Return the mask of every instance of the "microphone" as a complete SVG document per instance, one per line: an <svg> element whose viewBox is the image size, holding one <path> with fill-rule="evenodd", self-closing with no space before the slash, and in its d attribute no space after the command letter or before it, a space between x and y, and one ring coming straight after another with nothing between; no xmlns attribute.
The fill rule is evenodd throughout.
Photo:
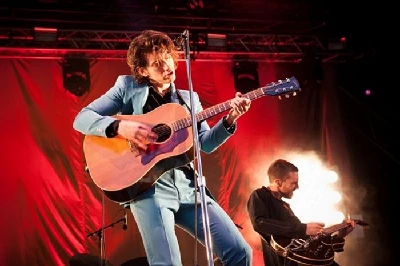
<svg viewBox="0 0 400 266"><path fill-rule="evenodd" d="M184 30L183 33L182 33L175 39L174 43L175 45L180 47L181 45L182 47L183 42L187 39L188 35L188 30Z"/></svg>
<svg viewBox="0 0 400 266"><path fill-rule="evenodd" d="M123 228L122 226L123 230L127 230L127 221L128 221L127 217L127 213L125 210L125 214L123 220L124 218L123 223Z"/></svg>

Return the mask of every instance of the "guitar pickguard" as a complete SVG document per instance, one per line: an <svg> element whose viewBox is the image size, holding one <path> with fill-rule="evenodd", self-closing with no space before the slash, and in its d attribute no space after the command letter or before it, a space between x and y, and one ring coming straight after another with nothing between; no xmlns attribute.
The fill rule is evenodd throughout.
<svg viewBox="0 0 400 266"><path fill-rule="evenodd" d="M277 254L304 265L329 265L333 264L335 251L343 251L344 239L339 237L333 237L332 233L339 231L339 230L350 226L345 220L342 223L333 225L323 229L323 232L315 236L311 236L306 239L291 239L281 236L271 236L270 244ZM368 224L360 220L352 220L357 224L363 226L368 226Z"/></svg>
<svg viewBox="0 0 400 266"><path fill-rule="evenodd" d="M161 154L170 153L180 144L187 140L189 136L188 137L188 132L185 128L185 130L180 130L176 132L168 139L165 142L161 143L152 143L148 145L148 149L146 151L141 154L141 162L143 165L147 165L159 155Z"/></svg>

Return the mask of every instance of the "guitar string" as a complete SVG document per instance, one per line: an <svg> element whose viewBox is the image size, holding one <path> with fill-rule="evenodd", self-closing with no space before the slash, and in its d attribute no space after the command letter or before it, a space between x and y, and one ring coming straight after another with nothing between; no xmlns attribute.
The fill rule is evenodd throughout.
<svg viewBox="0 0 400 266"><path fill-rule="evenodd" d="M229 101L222 103L209 109L205 110L197 115L198 116L202 117L204 113L213 115L213 112L218 113L220 113L217 111L220 111L221 107L226 108L226 109L222 111L226 111L230 108L226 106L229 102ZM158 134L161 137L170 135L172 131L169 126L163 125L161 126L153 129L153 132ZM265 94L264 89L265 88L260 88L245 94L244 97L248 98L251 100L253 100ZM188 117L181 119L173 123L173 125L178 125L177 129L181 129L191 125L189 124L188 123ZM183 127L180 126L180 124L183 124Z"/></svg>
<svg viewBox="0 0 400 266"><path fill-rule="evenodd" d="M196 115L201 118L209 116L206 114L210 114L213 115L214 112L216 114L228 110L230 106L226 106L230 103L228 101L203 111ZM170 127L166 126L167 125L163 125L161 126L156 128L152 131L156 133L160 136L170 135L171 132ZM191 125L190 124L189 117L185 117L187 118L180 119L173 123L173 125L178 125L178 129L181 129ZM257 97L257 96L261 96L262 94L255 92L251 92L247 94L246 93L245 97L248 96L248 98L253 99ZM251 94L255 94L255 97L251 97ZM180 127L182 123L183 127Z"/></svg>

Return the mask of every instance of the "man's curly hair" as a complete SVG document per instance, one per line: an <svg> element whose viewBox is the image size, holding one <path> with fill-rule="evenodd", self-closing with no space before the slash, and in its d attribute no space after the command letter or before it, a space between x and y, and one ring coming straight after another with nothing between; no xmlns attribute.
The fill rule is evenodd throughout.
<svg viewBox="0 0 400 266"><path fill-rule="evenodd" d="M178 64L178 53L174 43L170 37L165 33L159 31L149 30L144 30L141 34L135 37L131 42L128 49L127 54L127 63L131 70L132 74L138 83L148 82L148 78L143 76L139 73L139 69L143 67L144 68L148 66L147 54L153 53L158 56L158 60L162 61L162 56L165 52L170 53L174 61L175 69L177 68Z"/></svg>

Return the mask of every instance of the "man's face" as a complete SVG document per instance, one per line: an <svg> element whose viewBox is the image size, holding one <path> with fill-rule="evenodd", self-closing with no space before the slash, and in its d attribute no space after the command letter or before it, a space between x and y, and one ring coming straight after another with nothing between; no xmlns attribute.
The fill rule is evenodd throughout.
<svg viewBox="0 0 400 266"><path fill-rule="evenodd" d="M148 66L142 70L142 75L148 77L150 81L154 86L159 87L163 87L164 84L169 84L175 81L176 76L175 75L175 66L173 58L170 53L164 52L158 56L154 52L147 55L148 62Z"/></svg>
<svg viewBox="0 0 400 266"><path fill-rule="evenodd" d="M295 191L298 187L299 189L298 182L298 172L290 172L288 175L286 180L285 181L279 180L280 184L278 187L280 192L283 195L281 196L288 199L292 198L294 190Z"/></svg>

